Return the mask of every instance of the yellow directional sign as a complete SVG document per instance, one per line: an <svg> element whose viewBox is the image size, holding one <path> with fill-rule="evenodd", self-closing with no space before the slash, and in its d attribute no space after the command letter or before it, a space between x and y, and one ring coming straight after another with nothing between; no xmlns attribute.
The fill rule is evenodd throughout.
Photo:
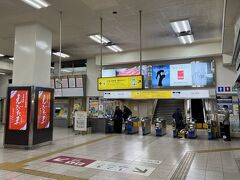
<svg viewBox="0 0 240 180"><path fill-rule="evenodd" d="M108 90L127 90L142 89L143 87L143 76L125 76L121 77L114 77L98 78L98 89L99 91Z"/></svg>
<svg viewBox="0 0 240 180"><path fill-rule="evenodd" d="M150 90L143 91L139 90L141 91L132 91L131 94L131 98L134 99L167 99L172 98L172 91L164 90L166 91L162 90L164 91Z"/></svg>

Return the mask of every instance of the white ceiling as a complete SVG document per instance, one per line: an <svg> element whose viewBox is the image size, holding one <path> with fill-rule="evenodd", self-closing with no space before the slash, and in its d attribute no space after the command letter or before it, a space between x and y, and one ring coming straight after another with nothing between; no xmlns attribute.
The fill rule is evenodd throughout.
<svg viewBox="0 0 240 180"><path fill-rule="evenodd" d="M35 22L39 22L49 28L53 33L53 48L58 50L59 44L59 10L63 10L63 25L62 29L63 35L63 52L70 54L72 59L88 58L100 53L99 45L92 41L87 36L90 34L99 33L100 25L99 17L103 16L103 34L121 47L124 51L128 51L138 49L139 37L139 20L138 11L143 10L143 48L152 48L166 46L176 45L180 44L174 34L169 23L171 21L185 19L189 19L195 36L196 42L212 41L221 39L223 0L47 0L52 5L45 9L37 10L27 5L19 0L0 0L0 53L9 55L13 55L14 45L14 30L17 25L24 23ZM104 53L110 53L111 51L104 49ZM112 14L113 11L118 11L116 15Z"/></svg>

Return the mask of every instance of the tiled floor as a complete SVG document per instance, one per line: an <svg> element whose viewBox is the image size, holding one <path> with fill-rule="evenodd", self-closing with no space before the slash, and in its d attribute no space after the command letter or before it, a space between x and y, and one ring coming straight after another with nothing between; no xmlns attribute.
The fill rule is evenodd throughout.
<svg viewBox="0 0 240 180"><path fill-rule="evenodd" d="M186 152L196 152L188 173L186 179L196 180L201 179L228 179L226 180L240 179L240 173L235 159L240 159L240 150L230 148L240 148L240 140L235 139L231 142L224 142L220 139L218 140L208 141L203 132L199 132L199 138L195 140L183 139L176 139L172 138L170 129L165 137L155 137L154 134L143 136L139 134L133 135L109 135L102 134L82 135L75 135L70 129L54 128L54 140L52 145L45 146L34 150L4 149L1 144L0 151L0 180L5 179L64 179L90 179L94 180L123 179L130 179L134 180L149 179L153 180L166 179L170 179L184 156ZM81 167L69 165L52 163L45 161L59 156L65 156L89 159L101 161L114 162L123 166L134 167L137 172L127 173L117 172L120 170L111 170L112 166L105 170L94 169L89 167ZM7 170L4 163L9 163L21 166L20 170ZM152 173L148 176L145 175L144 168L154 169ZM149 160L158 160L159 163L145 162ZM199 150L214 150L208 152ZM3 138L3 133L1 129L0 134ZM50 154L45 154L49 152L53 152Z"/></svg>

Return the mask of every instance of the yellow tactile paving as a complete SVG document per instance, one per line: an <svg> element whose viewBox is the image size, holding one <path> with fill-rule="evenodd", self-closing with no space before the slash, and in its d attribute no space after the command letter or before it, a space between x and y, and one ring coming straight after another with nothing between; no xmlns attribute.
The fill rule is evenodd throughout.
<svg viewBox="0 0 240 180"><path fill-rule="evenodd" d="M193 151L197 153L201 153L216 152L231 151L235 151L240 150L240 148L238 147L234 148L228 148L214 149L205 150L201 150Z"/></svg>
<svg viewBox="0 0 240 180"><path fill-rule="evenodd" d="M48 157L49 156L59 153L76 148L92 144L115 136L116 135L110 135L108 136L107 136L93 140L87 142L72 146L64 148L51 152L47 153L37 156L24 160L14 163L1 163L0 165L0 169L14 172L19 172L25 174L43 177L61 180L72 180L74 179L79 180L83 180L83 178L73 177L75 176L69 176L58 174L40 171L28 169L25 169L26 165L25 164L33 161Z"/></svg>

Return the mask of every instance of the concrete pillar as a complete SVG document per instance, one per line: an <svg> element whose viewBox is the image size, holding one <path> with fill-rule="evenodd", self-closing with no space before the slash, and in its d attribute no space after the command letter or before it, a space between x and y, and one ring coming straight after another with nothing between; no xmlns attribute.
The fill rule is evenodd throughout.
<svg viewBox="0 0 240 180"><path fill-rule="evenodd" d="M13 70L13 86L33 86L50 87L50 74L51 60L52 38L52 34L49 30L42 26L38 24L30 24L26 25L16 26L15 37L14 57Z"/></svg>
<svg viewBox="0 0 240 180"><path fill-rule="evenodd" d="M54 62L54 75L57 76L59 75L59 70L60 72L59 66L59 62Z"/></svg>

